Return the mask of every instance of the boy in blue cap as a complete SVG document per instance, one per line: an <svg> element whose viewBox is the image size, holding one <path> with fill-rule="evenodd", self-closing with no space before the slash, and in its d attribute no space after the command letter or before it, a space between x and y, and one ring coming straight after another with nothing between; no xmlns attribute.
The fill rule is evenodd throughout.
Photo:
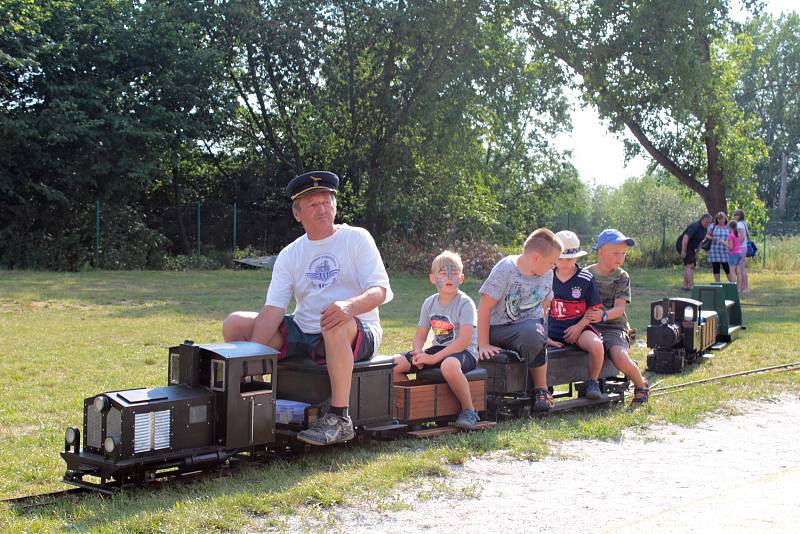
<svg viewBox="0 0 800 534"><path fill-rule="evenodd" d="M634 239L627 237L616 229L605 229L599 235L594 249L598 255L598 262L586 268L593 274L603 305L600 321L593 324L601 334L605 349L615 366L627 376L634 384L634 397L631 404L631 410L636 408L647 401L649 396L649 386L642 376L637 366L629 357L630 338L628 334L629 328L628 318L625 311L627 304L631 302L630 278L627 272L621 268L625 258L627 248L635 245Z"/></svg>

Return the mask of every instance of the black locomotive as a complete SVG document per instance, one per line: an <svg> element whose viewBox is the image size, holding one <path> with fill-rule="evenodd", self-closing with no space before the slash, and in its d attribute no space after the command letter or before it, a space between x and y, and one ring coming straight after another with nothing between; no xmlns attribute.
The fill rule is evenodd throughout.
<svg viewBox="0 0 800 534"><path fill-rule="evenodd" d="M77 427L69 427L65 434L65 449L61 454L67 464L64 482L106 492L110 486L144 482L153 478L184 473L222 464L234 455L262 450L275 441L275 397L277 352L261 344L244 342L213 345L198 345L186 342L169 350L168 386L164 387L106 392L84 400L83 445L81 450L81 433ZM96 477L100 482L89 481L84 477Z"/></svg>
<svg viewBox="0 0 800 534"><path fill-rule="evenodd" d="M651 303L650 324L647 329L647 346L653 349L647 356L647 368L651 371L661 373L674 373L681 372L685 366L694 362L704 354L716 341L719 317L716 311L706 311L702 309L702 302L688 298L665 298L665 299Z"/></svg>

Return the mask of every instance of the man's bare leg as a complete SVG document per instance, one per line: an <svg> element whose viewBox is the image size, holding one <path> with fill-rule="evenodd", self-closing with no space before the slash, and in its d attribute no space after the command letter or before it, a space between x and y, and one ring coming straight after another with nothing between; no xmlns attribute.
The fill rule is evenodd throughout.
<svg viewBox="0 0 800 534"><path fill-rule="evenodd" d="M230 314L223 322L222 333L225 342L242 341L251 341L254 325L259 314L255 312L238 311ZM267 345L276 350L280 350L283 340L279 331L275 331L269 334L269 340Z"/></svg>
<svg viewBox="0 0 800 534"><path fill-rule="evenodd" d="M349 320L344 325L331 329L323 330L323 337L325 345L327 366L330 379L332 392L331 405L335 407L347 407L349 403L354 359L352 347L357 335L357 326L355 320Z"/></svg>

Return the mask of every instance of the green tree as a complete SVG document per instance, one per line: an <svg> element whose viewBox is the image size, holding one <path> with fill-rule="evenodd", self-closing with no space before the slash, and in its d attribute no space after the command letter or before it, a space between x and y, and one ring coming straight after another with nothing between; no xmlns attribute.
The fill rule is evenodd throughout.
<svg viewBox="0 0 800 534"><path fill-rule="evenodd" d="M800 170L800 14L788 13L777 19L765 14L755 18L744 27L742 39L749 39L752 43L746 65L747 69L737 90L736 97L741 107L760 118L758 133L765 141L770 155L756 167L759 196L782 217L800 219L800 181L796 178ZM783 192L781 177L784 172L786 177Z"/></svg>
<svg viewBox="0 0 800 534"><path fill-rule="evenodd" d="M599 0L591 2L570 3L542 0L525 3L527 15L524 26L534 40L543 44L581 78L579 85L587 102L597 106L601 117L610 120L610 129L617 132L627 127L638 142L625 144L628 156L645 153L700 197L710 212L726 210L729 194L737 204L753 197L749 186L753 168L764 155L764 143L756 134L756 121L736 104L733 95L741 73L741 42L727 43L726 39L731 33L728 1L698 0L677 4L668 0L645 2L630 0Z"/></svg>

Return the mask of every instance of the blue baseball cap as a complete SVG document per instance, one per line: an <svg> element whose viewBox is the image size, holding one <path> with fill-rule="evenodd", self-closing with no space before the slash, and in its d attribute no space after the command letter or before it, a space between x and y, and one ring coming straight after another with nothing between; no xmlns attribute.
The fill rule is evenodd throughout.
<svg viewBox="0 0 800 534"><path fill-rule="evenodd" d="M629 246L635 246L635 240L624 235L623 233L616 229L604 229L598 236L596 245L592 248L595 252L600 248L607 244L625 243Z"/></svg>

